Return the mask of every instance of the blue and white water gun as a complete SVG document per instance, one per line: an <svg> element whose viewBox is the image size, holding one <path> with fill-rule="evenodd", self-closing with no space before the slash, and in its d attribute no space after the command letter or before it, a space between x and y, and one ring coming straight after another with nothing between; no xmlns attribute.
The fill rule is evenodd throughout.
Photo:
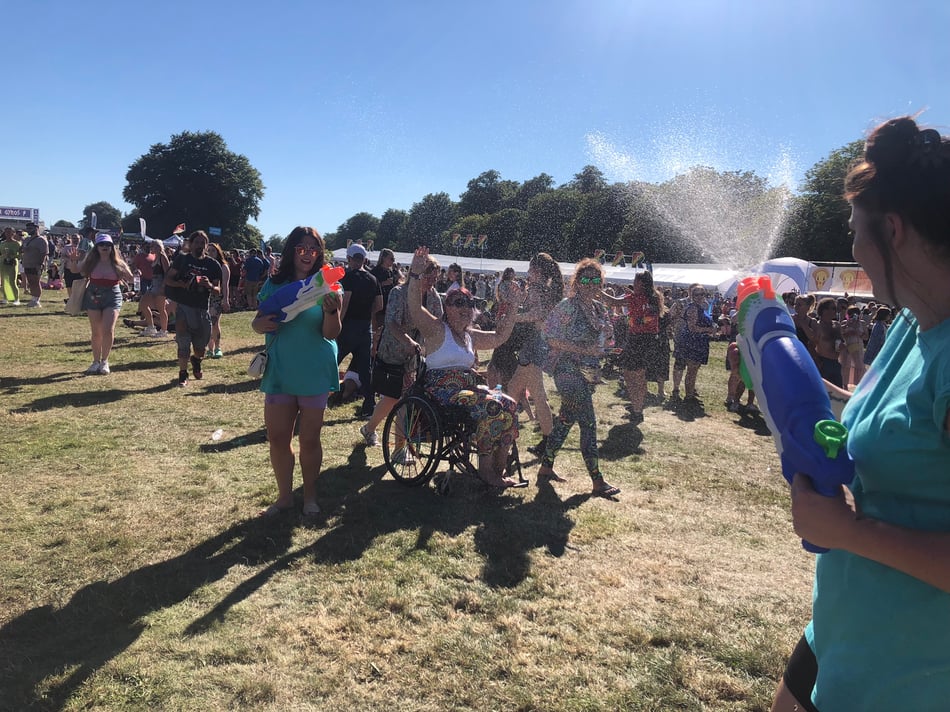
<svg viewBox="0 0 950 712"><path fill-rule="evenodd" d="M854 464L846 450L847 428L834 420L827 391L815 364L803 343L797 338L795 325L785 304L776 297L769 276L743 278L738 287L738 345L740 352L740 372L747 387L754 390L780 457L784 477L791 484L795 473L803 473L811 479L817 492L826 496L838 496L841 485L850 484L854 476ZM814 554L827 550L803 540L803 547Z"/></svg>

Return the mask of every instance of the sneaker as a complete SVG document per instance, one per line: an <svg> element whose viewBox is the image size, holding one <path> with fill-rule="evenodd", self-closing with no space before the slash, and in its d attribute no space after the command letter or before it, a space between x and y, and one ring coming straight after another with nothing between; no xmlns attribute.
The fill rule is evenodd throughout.
<svg viewBox="0 0 950 712"><path fill-rule="evenodd" d="M403 447L393 455L393 464L405 466L411 466L416 461L407 448Z"/></svg>
<svg viewBox="0 0 950 712"><path fill-rule="evenodd" d="M726 410L731 413L735 413L739 411L739 404L731 400L727 400L725 403Z"/></svg>
<svg viewBox="0 0 950 712"><path fill-rule="evenodd" d="M136 324L132 319L128 318L123 318L123 325L129 328L135 328Z"/></svg>
<svg viewBox="0 0 950 712"><path fill-rule="evenodd" d="M16 306L20 306L22 304L20 300L14 300L16 301L12 302L12 305Z"/></svg>
<svg viewBox="0 0 950 712"><path fill-rule="evenodd" d="M214 359L219 359L223 357L223 353L221 349L219 348L215 348L210 356Z"/></svg>
<svg viewBox="0 0 950 712"><path fill-rule="evenodd" d="M669 398L669 402L679 402L681 399L679 389L674 389L671 394Z"/></svg>
<svg viewBox="0 0 950 712"><path fill-rule="evenodd" d="M368 430L368 423L359 428L359 432L367 446L376 446L379 444L378 440L378 436L375 430L371 431Z"/></svg>
<svg viewBox="0 0 950 712"><path fill-rule="evenodd" d="M745 406L746 413L752 415L756 415L761 413L760 409L754 404Z"/></svg>
<svg viewBox="0 0 950 712"><path fill-rule="evenodd" d="M203 376L202 365L202 359L192 356L190 359L193 375L196 380L202 380Z"/></svg>
<svg viewBox="0 0 950 712"><path fill-rule="evenodd" d="M141 332L140 336L147 337L154 337L158 335L157 329L153 326L151 327L147 327Z"/></svg>
<svg viewBox="0 0 950 712"><path fill-rule="evenodd" d="M103 375L109 375L111 372L108 361L101 362L98 374Z"/></svg>
<svg viewBox="0 0 950 712"><path fill-rule="evenodd" d="M179 387L183 387L187 386L188 380L188 374L187 370L179 370L178 383Z"/></svg>
<svg viewBox="0 0 950 712"><path fill-rule="evenodd" d="M32 300L28 305L28 307L33 308L41 308L42 304L37 300Z"/></svg>
<svg viewBox="0 0 950 712"><path fill-rule="evenodd" d="M100 373L101 363L98 361L94 361L88 369L85 372L86 375L94 375Z"/></svg>
<svg viewBox="0 0 950 712"><path fill-rule="evenodd" d="M169 332L166 330L158 330L155 335L158 338L166 338L169 336Z"/></svg>
<svg viewBox="0 0 950 712"><path fill-rule="evenodd" d="M628 419L631 424L635 426L640 424L644 422L644 416L642 412L629 411Z"/></svg>

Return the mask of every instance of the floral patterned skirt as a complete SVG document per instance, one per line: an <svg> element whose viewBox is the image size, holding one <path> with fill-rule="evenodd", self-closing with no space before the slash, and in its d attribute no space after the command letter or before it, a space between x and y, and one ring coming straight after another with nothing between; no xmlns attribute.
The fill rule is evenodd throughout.
<svg viewBox="0 0 950 712"><path fill-rule="evenodd" d="M475 425L476 447L479 455L489 455L492 451L501 448L507 451L518 436L517 403L508 395L488 390L477 374L468 369L433 369L425 372L425 390L434 400L443 405L462 405Z"/></svg>

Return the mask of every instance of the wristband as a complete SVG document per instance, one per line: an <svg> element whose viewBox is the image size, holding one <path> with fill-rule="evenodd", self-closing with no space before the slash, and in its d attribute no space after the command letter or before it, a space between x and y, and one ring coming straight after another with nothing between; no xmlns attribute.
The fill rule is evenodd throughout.
<svg viewBox="0 0 950 712"><path fill-rule="evenodd" d="M330 310L325 310L324 313L326 315L335 315L338 311L339 310L335 310L329 311Z"/></svg>

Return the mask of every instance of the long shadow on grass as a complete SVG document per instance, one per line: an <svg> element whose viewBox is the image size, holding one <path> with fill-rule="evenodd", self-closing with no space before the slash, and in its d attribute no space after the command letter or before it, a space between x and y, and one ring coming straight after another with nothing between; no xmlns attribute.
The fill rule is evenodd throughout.
<svg viewBox="0 0 950 712"><path fill-rule="evenodd" d="M11 411L13 413L21 413L40 412L69 406L78 408L87 407L116 402L131 395L160 393L177 388L177 382L170 382L145 389L133 390L112 389L74 393L63 393L37 399Z"/></svg>
<svg viewBox="0 0 950 712"><path fill-rule="evenodd" d="M0 377L0 388L6 394L11 394L19 392L24 387L39 385L44 385L59 382L72 380L78 375L74 372L64 372L32 377L12 377L10 376Z"/></svg>
<svg viewBox="0 0 950 712"><path fill-rule="evenodd" d="M589 499L590 494L576 495L562 501L549 482L540 483L535 498L528 503L518 494L491 495L478 483L459 483L455 494L440 496L431 486L407 487L385 477L385 466L371 468L366 465L365 448L356 447L346 465L324 471L320 477L321 504L328 518L335 519L331 529L310 546L281 556L231 591L210 611L188 626L186 634L201 634L223 619L228 610L258 590L276 574L301 559L311 557L319 564L359 560L379 537L401 531L416 531L413 551L429 551L432 536L438 532L455 537L474 525L476 550L486 559L481 578L490 586L511 588L523 582L530 571L530 552L543 547L552 556L560 557L567 551L569 534L574 525L567 513Z"/></svg>
<svg viewBox="0 0 950 712"><path fill-rule="evenodd" d="M132 645L147 626L145 618L152 613L178 604L209 583L221 579L235 566L273 561L287 551L291 543L292 528L269 527L256 519L237 524L176 557L135 570L113 581L92 583L77 591L66 605L58 609L48 605L30 609L0 627L0 710L63 710L74 692L93 674Z"/></svg>

